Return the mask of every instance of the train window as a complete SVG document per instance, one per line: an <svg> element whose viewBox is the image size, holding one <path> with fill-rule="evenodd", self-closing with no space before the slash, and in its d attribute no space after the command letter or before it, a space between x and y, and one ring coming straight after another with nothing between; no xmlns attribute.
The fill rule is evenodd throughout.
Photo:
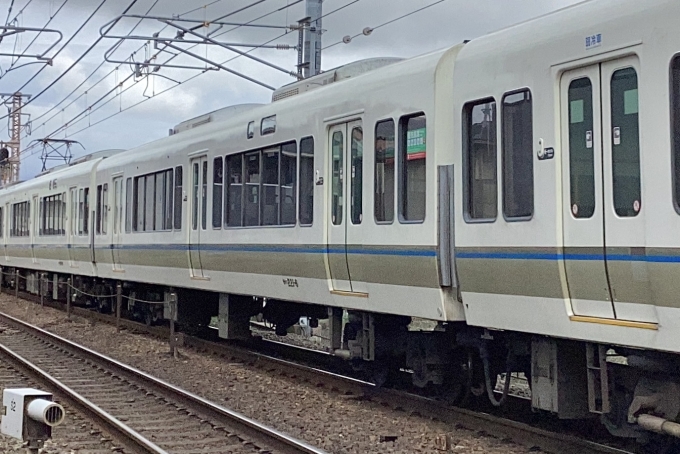
<svg viewBox="0 0 680 454"><path fill-rule="evenodd" d="M133 205L132 200L133 196L132 183L132 178L127 178L126 183L126 215L125 232L130 233L132 229L132 215L133 211L132 209Z"/></svg>
<svg viewBox="0 0 680 454"><path fill-rule="evenodd" d="M154 174L155 180L155 188L153 196L153 211L154 215L152 225L154 231L165 230L165 200L167 194L165 190L166 176L165 172Z"/></svg>
<svg viewBox="0 0 680 454"><path fill-rule="evenodd" d="M502 127L503 135L502 140L503 192L503 213L507 219L529 218L533 215L534 203L533 148L532 100L530 90L524 90L519 92L507 94L503 97Z"/></svg>
<svg viewBox="0 0 680 454"><path fill-rule="evenodd" d="M165 175L164 187L165 191L165 200L163 200L163 212L164 217L163 230L173 230L173 220L174 194L175 190L173 182L173 169L168 169L164 171Z"/></svg>
<svg viewBox="0 0 680 454"><path fill-rule="evenodd" d="M400 201L400 221L413 222L423 221L425 217L426 187L426 119L423 113L401 118L400 123L400 153L399 157L400 169L399 191Z"/></svg>
<svg viewBox="0 0 680 454"><path fill-rule="evenodd" d="M237 227L243 225L242 218L243 179L243 154L226 156L226 163L228 179L227 182L227 194L226 223L227 227Z"/></svg>
<svg viewBox="0 0 680 454"><path fill-rule="evenodd" d="M296 225L297 163L297 147L295 141L258 151L243 153L226 157L227 187L227 197L225 213L225 225L229 227L256 226Z"/></svg>
<svg viewBox="0 0 680 454"><path fill-rule="evenodd" d="M108 194L108 183L104 183L102 190L102 223L101 230L102 234L107 234L108 214L109 207Z"/></svg>
<svg viewBox="0 0 680 454"><path fill-rule="evenodd" d="M85 188L84 191L84 205L83 228L83 234L87 235L89 231L89 206L90 208L89 201L89 188Z"/></svg>
<svg viewBox="0 0 680 454"><path fill-rule="evenodd" d="M350 193L351 220L353 224L361 224L362 220L363 203L362 199L363 183L363 131L361 127L356 127L352 129L351 138L351 158Z"/></svg>
<svg viewBox="0 0 680 454"><path fill-rule="evenodd" d="M143 187L145 188L143 210L144 218L143 231L154 231L155 199L154 195L155 193L155 174L151 174L144 177L145 182Z"/></svg>
<svg viewBox="0 0 680 454"><path fill-rule="evenodd" d="M130 191L130 183L128 179L128 192L127 196L128 204L132 198L132 207L128 209L128 215L132 212L131 226L133 231L170 231L173 227L173 220L180 223L177 229L181 229L181 212L179 219L173 216L173 207L177 203L175 196L178 190L178 185L173 186L173 172L171 168L161 171L133 178L132 191ZM181 200L181 171L176 173L179 183L180 202ZM108 210L108 197L104 197L104 207ZM106 184L104 190L105 195L107 191ZM102 218L106 222L106 214Z"/></svg>
<svg viewBox="0 0 680 454"><path fill-rule="evenodd" d="M255 123L256 122L252 121L248 123L247 130L247 139L252 139L254 136L255 127Z"/></svg>
<svg viewBox="0 0 680 454"><path fill-rule="evenodd" d="M343 217L343 195L344 193L343 178L344 144L344 134L340 131L333 132L332 141L332 180L331 184L332 204L332 221L333 225L342 225Z"/></svg>
<svg viewBox="0 0 680 454"><path fill-rule="evenodd" d="M2 207L0 207L0 237L1 239L4 235L4 212Z"/></svg>
<svg viewBox="0 0 680 454"><path fill-rule="evenodd" d="M97 188L96 212L96 233L101 235L102 231L101 229L102 219L102 185L98 185Z"/></svg>
<svg viewBox="0 0 680 454"><path fill-rule="evenodd" d="M593 215L595 208L595 191L593 141L586 138L592 137L594 129L592 84L589 78L585 77L571 81L568 91L569 113L569 156L570 178L570 200L571 212L575 218L589 218Z"/></svg>
<svg viewBox="0 0 680 454"><path fill-rule="evenodd" d="M245 154L245 187L244 226L260 226L260 190L261 176L260 151L252 153Z"/></svg>
<svg viewBox="0 0 680 454"><path fill-rule="evenodd" d="M261 134L262 136L275 133L276 129L276 114L268 117L263 118L261 122Z"/></svg>
<svg viewBox="0 0 680 454"><path fill-rule="evenodd" d="M277 225L279 221L279 147L264 150L262 156L262 200L261 213L262 225Z"/></svg>
<svg viewBox="0 0 680 454"><path fill-rule="evenodd" d="M300 183L299 214L300 224L305 226L312 225L313 221L313 205L315 180L314 159L314 140L311 136L300 140L300 175L299 179Z"/></svg>
<svg viewBox="0 0 680 454"><path fill-rule="evenodd" d="M192 201L193 199L192 208L192 230L198 230L199 203L199 179L200 171L198 161L192 165Z"/></svg>
<svg viewBox="0 0 680 454"><path fill-rule="evenodd" d="M611 105L613 193L615 213L622 217L636 217L641 208L640 155L640 142L638 108L638 82L636 70L632 68L625 68L614 72L611 79Z"/></svg>
<svg viewBox="0 0 680 454"><path fill-rule="evenodd" d="M79 196L78 201L79 199L78 214L78 235L82 235L83 233L84 210L84 191L81 187L81 189L79 189Z"/></svg>
<svg viewBox="0 0 680 454"><path fill-rule="evenodd" d="M114 187L114 203L113 207L114 217L114 222L113 233L117 234L121 233L122 221L122 177L118 177L113 179Z"/></svg>
<svg viewBox="0 0 680 454"><path fill-rule="evenodd" d="M281 225L295 225L296 221L297 163L297 145L294 141L286 144L282 145L281 150L280 178L281 188Z"/></svg>
<svg viewBox="0 0 680 454"><path fill-rule="evenodd" d="M182 217L183 209L182 211L183 193L182 189L183 181L183 170L182 166L178 166L175 168L174 189L174 230L182 230Z"/></svg>
<svg viewBox="0 0 680 454"><path fill-rule="evenodd" d="M467 175L464 182L466 194L466 217L471 220L495 220L497 216L497 156L496 103L492 98L467 104L464 108L464 120L465 130L464 134L465 162Z"/></svg>
<svg viewBox="0 0 680 454"><path fill-rule="evenodd" d="M677 212L680 213L680 54L673 58L671 65L671 118L672 140L672 146L673 150L672 155L673 166L674 202L675 207Z"/></svg>
<svg viewBox="0 0 680 454"><path fill-rule="evenodd" d="M38 214L39 234L48 236L61 235L65 233L64 227L65 209L65 193L44 197L40 199L39 212Z"/></svg>
<svg viewBox="0 0 680 454"><path fill-rule="evenodd" d="M374 200L374 211L376 223L391 223L394 218L395 172L395 124L393 120L388 120L377 123L375 134L375 166L374 185L375 189Z"/></svg>
<svg viewBox="0 0 680 454"><path fill-rule="evenodd" d="M30 220L30 202L21 202L12 205L12 222L10 236L17 237L24 237L29 236L30 232L29 228Z"/></svg>
<svg viewBox="0 0 680 454"><path fill-rule="evenodd" d="M208 168L208 164L206 159L202 163L202 183L201 206L201 228L206 231L207 225L207 190Z"/></svg>
<svg viewBox="0 0 680 454"><path fill-rule="evenodd" d="M223 192L223 157L216 157L213 161L213 183L212 206L212 224L213 228L220 228L222 224Z"/></svg>
<svg viewBox="0 0 680 454"><path fill-rule="evenodd" d="M77 188L70 188L70 222L69 227L71 235L75 235L77 231Z"/></svg>

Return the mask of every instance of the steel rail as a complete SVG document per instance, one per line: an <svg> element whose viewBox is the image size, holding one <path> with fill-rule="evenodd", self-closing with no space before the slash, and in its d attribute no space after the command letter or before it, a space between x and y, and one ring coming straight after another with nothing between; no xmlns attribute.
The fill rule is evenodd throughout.
<svg viewBox="0 0 680 454"><path fill-rule="evenodd" d="M256 440L275 452L289 454L326 454L326 452L245 416L209 401L193 393L189 392L116 360L4 313L0 312L0 321L29 334L43 341L54 345L128 379L169 397L174 401L194 410L198 413L226 424L232 429L249 440ZM117 432L122 430L127 438L133 439L149 453L158 454L165 454L166 452L137 433L62 384L45 372L0 344L0 350L40 375L51 384L83 405L87 405L101 417L108 419L106 427L110 427L112 422Z"/></svg>

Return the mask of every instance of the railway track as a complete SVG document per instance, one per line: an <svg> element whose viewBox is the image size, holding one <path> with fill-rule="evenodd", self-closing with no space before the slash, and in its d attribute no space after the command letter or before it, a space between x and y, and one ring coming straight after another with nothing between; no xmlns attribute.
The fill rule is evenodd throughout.
<svg viewBox="0 0 680 454"><path fill-rule="evenodd" d="M179 454L232 452L239 453L325 454L320 450L252 420L100 354L0 312L0 353L6 360L20 367L70 401L75 402L78 408L123 442L128 452L155 454L175 453Z"/></svg>
<svg viewBox="0 0 680 454"><path fill-rule="evenodd" d="M270 372L290 377L345 394L368 400L413 414L417 414L481 433L491 434L496 437L509 440L521 445L539 448L544 451L559 454L630 454L630 450L590 440L580 436L557 432L558 428L550 428L545 425L525 422L494 414L450 406L439 401L399 390L377 387L370 383L339 373L329 372L326 368L335 364L336 358L319 351L297 347L274 341L261 341L267 354L247 346L209 340L180 334L179 344L196 350L223 357L227 360L242 362ZM166 327L150 326L127 319L119 319L120 326L128 330L152 335L163 340L169 339L169 331ZM88 319L111 324L116 324L116 317L73 306L72 314ZM39 303L39 298L29 294L19 295L27 299ZM50 306L64 310L64 305L49 301ZM441 446L447 446L447 441L442 439Z"/></svg>

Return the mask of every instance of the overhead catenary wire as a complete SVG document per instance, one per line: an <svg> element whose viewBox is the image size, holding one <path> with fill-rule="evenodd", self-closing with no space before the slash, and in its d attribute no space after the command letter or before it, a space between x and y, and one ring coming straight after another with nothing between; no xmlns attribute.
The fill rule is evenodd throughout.
<svg viewBox="0 0 680 454"><path fill-rule="evenodd" d="M34 123L43 118L56 109L77 91L93 76L97 73L106 62L102 61L89 75L68 94L63 99L34 119L33 120ZM109 76L114 73L117 68L116 67L92 85L82 94L63 108L67 108L82 97L86 93L90 90L95 87ZM155 0L153 4L148 8L146 14L150 13L160 0ZM133 33L141 23L141 19L133 27L129 33ZM216 3L224 0L215 0L211 3ZM54 118L52 115L46 122ZM141 45L137 52L143 48ZM182 14L188 14L187 12Z"/></svg>
<svg viewBox="0 0 680 454"><path fill-rule="evenodd" d="M203 72L194 75L180 82L157 93L153 97L145 98L140 101L112 114L70 134L72 136L101 123L109 119L135 107L147 101L163 94L181 85L191 81L203 74ZM109 99L96 109L92 110L86 109L46 136L49 137L54 136L70 126L72 126L83 120L83 115L88 112L93 113L108 104L113 99ZM304 1L302 0L297 0L287 5L276 9L243 24L218 33L215 37L221 36L236 29L286 9ZM37 153L37 150L30 153L26 153L37 147L34 143L21 152L22 159L31 157ZM289 34L291 32L285 32L265 42L260 45L266 45ZM237 55L220 63L224 65L242 56ZM94 105L101 101L112 92L110 90L106 95L102 96L98 101L91 105ZM134 85L122 90L121 94L132 88ZM248 53L258 49L255 47L247 51ZM331 11L328 16L336 11ZM354 3L360 0L354 0Z"/></svg>
<svg viewBox="0 0 680 454"><path fill-rule="evenodd" d="M11 0L8 10L7 19L6 17L5 25L8 25L10 22L10 18L14 4L15 4L15 0Z"/></svg>
<svg viewBox="0 0 680 454"><path fill-rule="evenodd" d="M387 26L398 21L422 11L429 8L441 3L445 2L447 0L438 0L434 2L412 11L396 18L392 19L377 26L369 28L371 32L383 27ZM322 50L325 50L346 42L345 40L340 40L322 48ZM353 39L364 35L364 31L351 36L349 41L350 43Z"/></svg>
<svg viewBox="0 0 680 454"><path fill-rule="evenodd" d="M50 16L48 20L42 28L44 31L59 13L69 0L64 0L62 4L58 8L56 12ZM28 51L31 46L35 43L42 33L40 30L33 38L29 43L22 51L23 54ZM0 79L14 68L20 58L18 58L10 64L9 68L5 71L0 73Z"/></svg>
<svg viewBox="0 0 680 454"><path fill-rule="evenodd" d="M84 53L79 56L74 62L46 87L37 94L32 97L22 105L22 108L33 102L54 86L58 82L85 58L100 41L103 37L99 37L86 49ZM65 45L57 52L58 55L71 41L85 26L92 18L96 13L104 4L108 0L103 0L98 7L78 29ZM28 85L45 67L42 67L40 71L25 83L18 91L20 91ZM126 9L125 12L129 11L138 0L132 0ZM10 116L14 112L11 112L0 118L1 120Z"/></svg>
<svg viewBox="0 0 680 454"><path fill-rule="evenodd" d="M83 82L82 82L60 101L53 106L48 110L33 120L34 123L40 120L63 104L64 102L84 85L86 81L90 79L106 62L102 61L86 78ZM120 67L117 66L91 86L83 93L68 104L64 106L62 110L67 108L76 102L90 90L95 87L118 69ZM191 9L177 15L181 17L223 1L224 0L213 0L213 1L201 7ZM258 0L258 1L238 10L232 12L225 16L226 17L234 14L267 0ZM141 18L128 34L129 34L135 31L142 21ZM61 112L57 112L46 120L43 124L55 118ZM133 55L142 50L146 45L142 45L131 55ZM158 0L147 10L146 14L148 14L158 2ZM255 19L257 20L272 13L270 13ZM161 30L161 32L169 26L165 25ZM297 0L294 4L298 3L303 0ZM95 105L97 103L93 103L88 109ZM238 27L226 31L230 31ZM223 32L219 36L227 32ZM73 119L68 123L72 123Z"/></svg>
<svg viewBox="0 0 680 454"><path fill-rule="evenodd" d="M85 27L89 22L103 6L107 0L102 0L98 6L95 9L87 18L76 30L67 41L66 43L57 50L54 56L55 57L59 55L75 38ZM44 71L46 67L44 65L15 92L20 92L34 80Z"/></svg>
<svg viewBox="0 0 680 454"><path fill-rule="evenodd" d="M180 86L188 83L199 77L207 71L203 71L158 92L152 96L141 100L92 123L80 129L69 133L70 138L86 130L96 126L110 119L136 107L150 100L160 96ZM215 35L215 37L221 36L243 26L259 20L293 6L302 2L304 0L296 0L289 4L269 12L243 24L229 29ZM66 122L47 136L50 137L63 131L68 127L76 124L83 120L82 115L87 111L83 111L70 120ZM40 150L35 150L29 153L27 153L37 146L34 143L21 152L22 159L31 157L36 154ZM361 0L354 0L349 3L327 13L321 17L327 17L335 13L356 3ZM289 30L264 42L259 46L264 46L290 34ZM241 55L237 55L222 62L221 65L229 63L241 57ZM111 99L106 101L100 106L92 111L93 113L113 100ZM254 47L246 51L248 53L253 52L260 47ZM133 87L131 86L121 93L121 94ZM197 8L194 11L201 9Z"/></svg>

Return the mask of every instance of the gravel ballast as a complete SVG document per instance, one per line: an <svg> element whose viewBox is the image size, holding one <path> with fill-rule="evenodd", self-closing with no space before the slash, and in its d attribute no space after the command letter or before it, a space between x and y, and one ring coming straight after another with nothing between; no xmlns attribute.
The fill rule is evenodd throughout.
<svg viewBox="0 0 680 454"><path fill-rule="evenodd" d="M263 371L257 368L239 363L231 363L216 357L182 348L179 359L171 358L167 344L151 337L123 331L117 334L115 327L104 324L93 324L89 321L75 316L68 322L63 312L2 294L0 298L0 311L34 324L80 344L96 350L217 403L333 453L442 453L435 444L445 436L450 440L448 452L467 453L516 454L538 451L514 443L421 417L411 415L366 401L341 395L329 390ZM4 447L2 438L0 442L0 451Z"/></svg>

